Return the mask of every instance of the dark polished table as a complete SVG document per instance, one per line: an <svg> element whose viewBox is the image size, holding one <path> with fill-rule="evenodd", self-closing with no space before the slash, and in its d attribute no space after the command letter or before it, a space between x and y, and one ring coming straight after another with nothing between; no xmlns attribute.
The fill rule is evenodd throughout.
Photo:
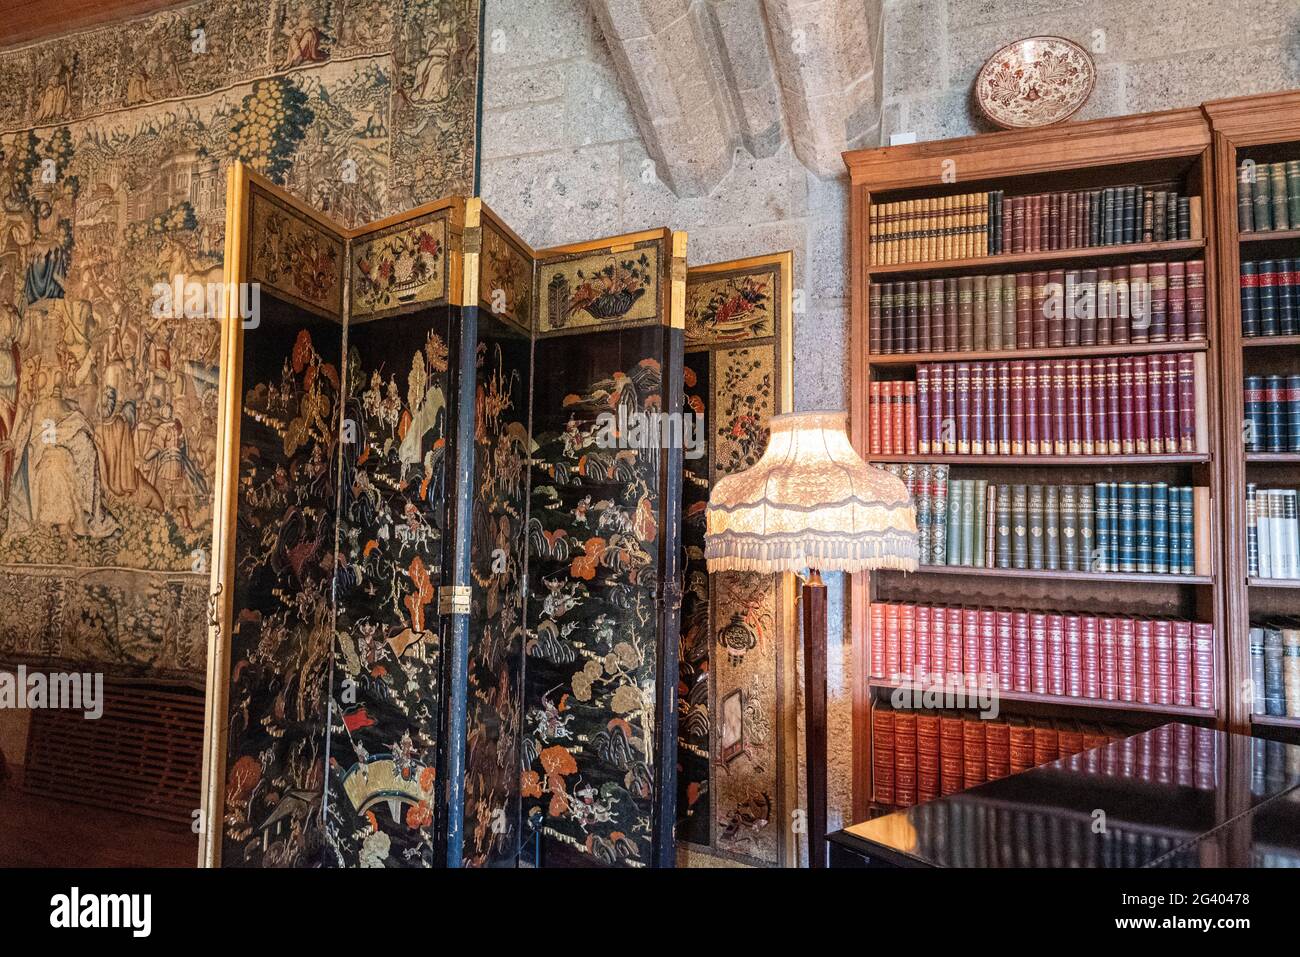
<svg viewBox="0 0 1300 957"><path fill-rule="evenodd" d="M1170 724L1105 746L857 824L828 836L831 867L1300 867L1300 746L1187 725Z"/></svg>

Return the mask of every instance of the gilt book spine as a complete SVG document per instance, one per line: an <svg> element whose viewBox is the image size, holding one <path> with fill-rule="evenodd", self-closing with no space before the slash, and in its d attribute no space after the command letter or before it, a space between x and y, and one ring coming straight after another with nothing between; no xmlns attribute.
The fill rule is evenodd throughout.
<svg viewBox="0 0 1300 957"><path fill-rule="evenodd" d="M922 562L937 565L945 565L947 545L949 466L935 463L931 468L931 487L930 550L928 559L923 554Z"/></svg>
<svg viewBox="0 0 1300 957"><path fill-rule="evenodd" d="M1205 273L1205 264L1203 260L1188 261L1185 270L1185 305L1186 324L1183 333L1185 338L1191 340L1204 340L1207 336ZM1175 336L1181 330L1175 329Z"/></svg>

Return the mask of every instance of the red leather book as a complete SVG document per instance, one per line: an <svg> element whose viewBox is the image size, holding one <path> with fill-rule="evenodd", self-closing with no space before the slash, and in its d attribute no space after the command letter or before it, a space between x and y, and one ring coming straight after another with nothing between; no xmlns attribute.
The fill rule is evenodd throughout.
<svg viewBox="0 0 1300 957"><path fill-rule="evenodd" d="M1009 197L1006 201L1006 218L1011 224L1011 242L1007 249L1014 253L1026 252L1026 232L1025 197Z"/></svg>
<svg viewBox="0 0 1300 957"><path fill-rule="evenodd" d="M926 366L929 380L930 409L928 418L929 424L929 446L931 454L939 455L944 453L943 434L944 430L946 394L944 376L944 364L931 364Z"/></svg>
<svg viewBox="0 0 1300 957"><path fill-rule="evenodd" d="M1083 678L1083 648L1082 621L1079 615L1066 615L1065 620L1065 667L1066 693L1072 697L1084 697Z"/></svg>
<svg viewBox="0 0 1300 957"><path fill-rule="evenodd" d="M930 612L931 621L930 628L930 663L931 673L936 676L936 680L940 682L944 681L948 672L947 657L947 620L946 609L942 607L931 607Z"/></svg>
<svg viewBox="0 0 1300 957"><path fill-rule="evenodd" d="M900 673L901 663L901 609L899 605L891 603L885 606L885 676L892 679Z"/></svg>
<svg viewBox="0 0 1300 957"><path fill-rule="evenodd" d="M869 429L870 435L869 448L870 454L883 454L882 393L882 382L875 380L870 382L869 393Z"/></svg>
<svg viewBox="0 0 1300 957"><path fill-rule="evenodd" d="M1161 369L1160 379L1162 394L1161 402L1163 451L1167 453L1176 453L1180 445L1178 422L1178 361L1175 353L1151 357L1153 362L1159 361Z"/></svg>
<svg viewBox="0 0 1300 957"><path fill-rule="evenodd" d="M1193 673L1192 630L1191 623L1187 621L1171 622L1173 649L1173 703L1178 706L1192 706L1194 701L1193 691L1194 679Z"/></svg>
<svg viewBox="0 0 1300 957"><path fill-rule="evenodd" d="M1169 338L1173 341L1183 341L1187 339L1188 328L1186 294L1186 264L1182 262L1170 262L1167 266L1167 310L1169 329Z"/></svg>
<svg viewBox="0 0 1300 957"><path fill-rule="evenodd" d="M1036 766L1055 761L1060 757L1059 742L1059 734L1056 728L1049 725L1039 725L1034 727L1033 732L1034 763Z"/></svg>
<svg viewBox="0 0 1300 957"><path fill-rule="evenodd" d="M1079 366L1079 452L1084 455L1094 455L1097 449L1095 424L1096 412L1092 406L1092 361L1087 359L1075 359Z"/></svg>
<svg viewBox="0 0 1300 957"><path fill-rule="evenodd" d="M1024 361L1024 392L1023 399L1025 455L1040 455L1039 374L1039 362L1032 360Z"/></svg>
<svg viewBox="0 0 1300 957"><path fill-rule="evenodd" d="M946 796L961 790L963 786L963 771L964 721L961 717L941 716L940 721L940 795Z"/></svg>
<svg viewBox="0 0 1300 957"><path fill-rule="evenodd" d="M1147 355L1144 360L1146 368L1147 420L1148 424L1147 431L1149 450L1152 454L1159 454L1165 451L1165 443L1163 409L1163 384L1162 357L1158 355Z"/></svg>
<svg viewBox="0 0 1300 957"><path fill-rule="evenodd" d="M1116 649L1118 684L1118 700L1128 702L1137 701L1136 622L1130 618L1120 618L1115 621L1117 634Z"/></svg>
<svg viewBox="0 0 1300 957"><path fill-rule="evenodd" d="M1148 264L1143 263L1129 264L1129 341L1135 343L1145 343L1151 341L1151 326L1152 322L1151 301Z"/></svg>
<svg viewBox="0 0 1300 957"><path fill-rule="evenodd" d="M1015 774L1033 767L1035 763L1035 729L1023 718L1016 717L1008 720L1009 759L1010 773Z"/></svg>
<svg viewBox="0 0 1300 957"><path fill-rule="evenodd" d="M962 669L966 686L975 688L980 667L980 656L981 638L979 609L965 607L962 611Z"/></svg>
<svg viewBox="0 0 1300 957"><path fill-rule="evenodd" d="M916 726L917 799L921 803L938 797L940 790L940 717L936 715L917 714Z"/></svg>
<svg viewBox="0 0 1300 957"><path fill-rule="evenodd" d="M1152 622L1153 644L1153 667L1156 704L1167 705L1173 703L1173 683L1174 675L1172 622L1167 619L1158 619Z"/></svg>
<svg viewBox="0 0 1300 957"><path fill-rule="evenodd" d="M991 682L996 686L995 680L997 673L997 612L992 609L980 609L979 614L979 633L980 637L979 660L980 687L989 687Z"/></svg>
<svg viewBox="0 0 1300 957"><path fill-rule="evenodd" d="M1134 449L1139 454L1145 454L1149 451L1148 430L1149 419L1147 369L1147 357L1139 356L1133 358L1133 423Z"/></svg>
<svg viewBox="0 0 1300 957"><path fill-rule="evenodd" d="M1112 325L1114 312L1116 308L1116 300L1111 267L1098 267L1097 296L1097 318L1096 325L1097 345L1112 345Z"/></svg>
<svg viewBox="0 0 1300 957"><path fill-rule="evenodd" d="M1103 617L1098 620L1100 682L1100 695L1103 700L1114 701L1119 700L1118 653L1117 621L1113 618Z"/></svg>
<svg viewBox="0 0 1300 957"><path fill-rule="evenodd" d="M1010 775L1010 726L1002 721L985 721L987 778L993 780Z"/></svg>
<svg viewBox="0 0 1300 957"><path fill-rule="evenodd" d="M1065 695L1067 690L1066 677L1065 620L1063 615L1053 613L1047 616L1047 651L1048 693L1055 695Z"/></svg>
<svg viewBox="0 0 1300 957"><path fill-rule="evenodd" d="M1194 355L1190 353L1178 353L1177 358L1177 365L1179 436L1179 451L1186 453L1196 452L1196 392Z"/></svg>
<svg viewBox="0 0 1300 957"><path fill-rule="evenodd" d="M946 351L955 351L960 348L958 331L959 323L959 295L957 279L953 277L944 279L944 326L943 339L946 344Z"/></svg>
<svg viewBox="0 0 1300 957"><path fill-rule="evenodd" d="M960 680L965 675L966 663L963 659L963 609L959 607L949 607L945 609L946 615L946 662L947 674Z"/></svg>
<svg viewBox="0 0 1300 957"><path fill-rule="evenodd" d="M931 607L922 605L913 607L914 629L914 647L912 676L913 680L924 683L928 681L931 671Z"/></svg>
<svg viewBox="0 0 1300 957"><path fill-rule="evenodd" d="M1068 346L1079 346L1081 338L1081 314L1083 309L1081 275L1079 270L1064 271L1064 296L1063 300L1064 316L1064 344Z"/></svg>
<svg viewBox="0 0 1300 957"><path fill-rule="evenodd" d="M998 390L997 371L1006 364L989 362L984 364L984 445L986 454L998 454L999 426L997 401Z"/></svg>
<svg viewBox="0 0 1300 957"><path fill-rule="evenodd" d="M1065 295L1065 270L1050 270L1047 275L1047 282L1045 286L1045 295L1044 310L1046 314L1048 345L1052 347L1061 347L1067 344L1066 333L1067 301Z"/></svg>
<svg viewBox="0 0 1300 957"><path fill-rule="evenodd" d="M1129 265L1116 265L1111 268L1112 284L1114 292L1114 307L1111 314L1111 343L1116 344L1126 344L1131 341L1130 316L1130 306Z"/></svg>
<svg viewBox="0 0 1300 957"><path fill-rule="evenodd" d="M1055 454L1056 427L1055 410L1055 388L1054 363L1048 360L1041 360L1038 365L1039 452L1044 455Z"/></svg>
<svg viewBox="0 0 1300 957"><path fill-rule="evenodd" d="M914 381L909 380L901 383L904 395L904 425L906 434L905 453L913 455L917 454L919 441L918 430L917 386Z"/></svg>
<svg viewBox="0 0 1300 957"><path fill-rule="evenodd" d="M977 786L987 781L987 758L984 722L978 718L965 718L963 722L963 787L968 788Z"/></svg>
<svg viewBox="0 0 1300 957"><path fill-rule="evenodd" d="M876 803L891 805L895 804L895 759L894 724L895 712L886 708L874 707L872 714L873 740L872 754L873 774L873 798Z"/></svg>
<svg viewBox="0 0 1300 957"><path fill-rule="evenodd" d="M907 417L905 383L899 379L891 383L893 395L892 402L893 421L892 426L892 435L893 453L898 454L907 453Z"/></svg>
<svg viewBox="0 0 1300 957"><path fill-rule="evenodd" d="M925 365L918 365L916 371L915 391L916 403L916 446L918 454L929 454L931 447L931 427L930 422L931 402L929 376L929 367Z"/></svg>
<svg viewBox="0 0 1300 957"><path fill-rule="evenodd" d="M1002 455L1012 455L1013 429L1012 390L1012 367L1015 363L1001 362L996 364L997 374L997 392L998 426L996 431L997 437L998 453Z"/></svg>
<svg viewBox="0 0 1300 957"><path fill-rule="evenodd" d="M1135 656L1137 701L1146 704L1155 703L1154 629L1151 619L1142 618L1135 622Z"/></svg>
<svg viewBox="0 0 1300 957"><path fill-rule="evenodd" d="M998 610L996 614L996 672L998 679L997 686L1002 691L1009 691L1013 690L1014 659L1014 614L1008 610Z"/></svg>
<svg viewBox="0 0 1300 957"><path fill-rule="evenodd" d="M886 641L886 622L887 612L885 603L873 602L869 609L870 635L870 671L871 677L881 678L887 676L885 647Z"/></svg>
<svg viewBox="0 0 1300 957"><path fill-rule="evenodd" d="M1012 613L1013 625L1013 654L1012 689L1016 692L1030 692L1032 685L1032 658L1030 644L1030 617L1027 612L1017 611Z"/></svg>
<svg viewBox="0 0 1300 957"><path fill-rule="evenodd" d="M894 715L895 768L894 773L895 804L906 807L915 804L917 800L917 730L916 713L908 711L896 711Z"/></svg>
<svg viewBox="0 0 1300 957"><path fill-rule="evenodd" d="M1011 207L1015 202L1014 198L1003 196L1001 200L1001 214L998 225L1000 232L998 249L1000 253L1010 253L1013 249L1013 225L1011 217Z"/></svg>
<svg viewBox="0 0 1300 957"><path fill-rule="evenodd" d="M1032 273L1033 293L1032 340L1034 348L1043 348L1049 345L1048 289L1049 271L1036 271Z"/></svg>
<svg viewBox="0 0 1300 957"><path fill-rule="evenodd" d="M983 454L985 450L984 434L986 413L984 380L986 371L985 364L981 362L970 363L969 409L970 417L970 453L977 455ZM977 515L977 520L983 517Z"/></svg>
<svg viewBox="0 0 1300 957"><path fill-rule="evenodd" d="M922 279L917 284L918 295L915 326L917 331L917 350L924 353L934 351L931 334L931 281Z"/></svg>
<svg viewBox="0 0 1300 957"><path fill-rule="evenodd" d="M1016 318L1016 339L1018 348L1030 348L1033 344L1033 278L1031 273L1016 273L1015 278Z"/></svg>
<svg viewBox="0 0 1300 957"><path fill-rule="evenodd" d="M1210 623L1192 623L1193 685L1193 703L1197 708L1214 708L1214 629Z"/></svg>
<svg viewBox="0 0 1300 957"><path fill-rule="evenodd" d="M1048 694L1048 630L1047 615L1035 612L1029 615L1029 629L1031 672L1030 690L1036 694Z"/></svg>
<svg viewBox="0 0 1300 957"><path fill-rule="evenodd" d="M1117 358L1105 359L1106 367L1105 393L1106 399L1106 409L1109 420L1107 428L1107 442L1110 455L1121 455L1122 447L1121 390L1121 361Z"/></svg>
<svg viewBox="0 0 1300 957"><path fill-rule="evenodd" d="M1085 392L1084 405L1087 415L1085 426L1085 454L1105 454L1107 450L1106 441L1106 411L1103 393L1105 382L1105 362L1102 358L1092 360L1081 360L1083 369L1081 387Z"/></svg>
<svg viewBox="0 0 1300 957"><path fill-rule="evenodd" d="M1050 228L1049 221L1051 194L1044 193L1038 196L1037 250L1044 251L1050 249Z"/></svg>
<svg viewBox="0 0 1300 957"><path fill-rule="evenodd" d="M1084 382L1083 375L1086 362L1078 360L1069 360L1066 366L1066 378L1067 410L1069 426L1068 431L1068 451L1070 455L1084 454L1083 442L1085 433L1084 421L1084 397L1083 390ZM1088 428L1089 435L1091 430L1091 411L1089 408Z"/></svg>
<svg viewBox="0 0 1300 957"><path fill-rule="evenodd" d="M1149 299L1150 319L1149 342L1164 342L1169 340L1169 332L1167 306L1168 302L1168 282L1167 263L1160 262L1148 264Z"/></svg>
<svg viewBox="0 0 1300 957"><path fill-rule="evenodd" d="M897 671L890 673L909 679L915 675L916 609L915 605L905 604L899 606L899 655Z"/></svg>
<svg viewBox="0 0 1300 957"><path fill-rule="evenodd" d="M1059 755L1062 757L1073 756L1084 750L1084 738L1082 730L1076 722L1059 719L1053 722L1058 734Z"/></svg>
<svg viewBox="0 0 1300 957"><path fill-rule="evenodd" d="M960 362L955 365L956 387L955 395L956 405L956 450L958 454L970 454L971 447L971 364L967 362Z"/></svg>
<svg viewBox="0 0 1300 957"><path fill-rule="evenodd" d="M1019 455L1027 453L1026 436L1026 363L1020 359L1010 363L1010 424L1011 454Z"/></svg>
<svg viewBox="0 0 1300 957"><path fill-rule="evenodd" d="M1040 230L1039 226L1040 206L1040 197L1037 193L1026 197L1026 234L1025 251L1031 252L1040 251Z"/></svg>
<svg viewBox="0 0 1300 957"><path fill-rule="evenodd" d="M891 382L884 381L879 383L880 387L879 406L879 422L880 450L882 454L893 454L894 449L893 440L893 390Z"/></svg>
<svg viewBox="0 0 1300 957"><path fill-rule="evenodd" d="M945 283L943 279L930 279L929 284L929 314L928 318L930 349L935 352L943 352L948 348L945 335Z"/></svg>
<svg viewBox="0 0 1300 957"><path fill-rule="evenodd" d="M1134 361L1132 357L1122 357L1119 361L1120 420L1121 454L1131 454L1135 451L1134 406Z"/></svg>
<svg viewBox="0 0 1300 957"><path fill-rule="evenodd" d="M1082 616L1080 624L1081 648L1082 697L1097 699L1101 698L1101 685L1099 620L1095 615Z"/></svg>
<svg viewBox="0 0 1300 957"><path fill-rule="evenodd" d="M1051 250L1061 249L1062 230L1060 193L1049 193L1047 197L1047 220L1046 249Z"/></svg>
<svg viewBox="0 0 1300 957"><path fill-rule="evenodd" d="M1052 425L1051 429L1053 454L1064 455L1068 452L1069 429L1067 390L1067 362L1063 359L1058 359L1051 362L1051 391Z"/></svg>

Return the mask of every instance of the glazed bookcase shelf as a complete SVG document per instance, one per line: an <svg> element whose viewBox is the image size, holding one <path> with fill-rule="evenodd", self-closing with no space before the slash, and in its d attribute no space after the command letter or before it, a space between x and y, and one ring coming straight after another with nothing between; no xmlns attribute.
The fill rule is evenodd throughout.
<svg viewBox="0 0 1300 957"><path fill-rule="evenodd" d="M856 819L865 818L873 802L871 714L878 697L895 685L869 676L869 604L874 599L1104 613L1165 614L1212 623L1216 629L1214 708L1204 709L1007 692L1000 695L1008 710L1066 718L1101 713L1107 720L1152 725L1175 719L1222 724L1226 710L1224 661L1225 607L1221 582L1217 505L1220 500L1220 405L1217 270L1215 185L1210 127L1202 110L1189 109L845 153L851 180L851 380L850 411L852 439L859 452L872 463L938 463L951 465L954 475L979 476L984 469L1015 469L1015 481L1059 483L1094 480L1096 473L1146 478L1142 472L1210 488L1212 511L1208 540L1213 558L1210 575L1190 576L927 567L914 574L853 575L851 590L854 728L854 808ZM919 363L1134 355L1191 351L1204 356L1205 372L1196 385L1208 432L1197 453L1172 455L1020 456L980 455L870 455L867 404L872 378L894 379ZM875 282L1167 260L1180 261L1204 257L1206 265L1206 340L973 352L871 354L869 350L869 293ZM870 204L1000 189L1008 196L1171 180L1179 182L1182 194L1201 197L1202 239L1007 254L936 262L872 266L868 229ZM944 183L943 173L955 163L961 181Z"/></svg>
<svg viewBox="0 0 1300 957"><path fill-rule="evenodd" d="M1187 706L1112 700L1040 693L1009 691L999 691L999 701L1004 702L1016 702L1055 706L1066 706L1082 710L1136 712L1145 714L1183 718L1213 718L1217 715L1214 709L1205 709ZM906 681L895 681L883 678L869 678L869 688L887 690L903 689L909 691L924 691L925 688ZM978 689L968 689L968 693L975 694Z"/></svg>
<svg viewBox="0 0 1300 957"><path fill-rule="evenodd" d="M1248 482L1300 487L1300 453L1245 452L1242 428L1231 425L1244 420L1243 383L1247 371L1280 362L1300 372L1300 335L1269 337L1242 337L1239 280L1241 260L1300 256L1300 229L1240 233L1237 216L1237 164L1246 157L1270 161L1284 157L1300 160L1300 91L1208 102L1203 107L1213 133L1215 230L1212 242L1219 252L1216 256L1223 420L1220 507L1223 526L1230 531L1223 538L1223 587L1228 620L1226 654L1228 723L1231 730L1274 729L1294 739L1300 730L1300 718L1251 714L1245 690L1251 675L1248 634L1251 617L1267 617L1296 611L1295 589L1300 588L1300 581L1247 578L1245 490Z"/></svg>

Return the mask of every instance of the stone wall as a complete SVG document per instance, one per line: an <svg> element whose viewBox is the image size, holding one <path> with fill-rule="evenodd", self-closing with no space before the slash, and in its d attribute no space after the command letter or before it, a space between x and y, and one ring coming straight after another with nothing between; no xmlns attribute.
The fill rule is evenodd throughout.
<svg viewBox="0 0 1300 957"><path fill-rule="evenodd" d="M1070 38L1092 52L1098 67L1097 87L1077 118L1087 119L1194 106L1206 100L1300 87L1300 2L1286 0L885 0L882 143L893 133L914 132L919 140L946 139L994 129L979 113L970 94L974 79L985 60L1004 44L1023 37L1046 34Z"/></svg>

